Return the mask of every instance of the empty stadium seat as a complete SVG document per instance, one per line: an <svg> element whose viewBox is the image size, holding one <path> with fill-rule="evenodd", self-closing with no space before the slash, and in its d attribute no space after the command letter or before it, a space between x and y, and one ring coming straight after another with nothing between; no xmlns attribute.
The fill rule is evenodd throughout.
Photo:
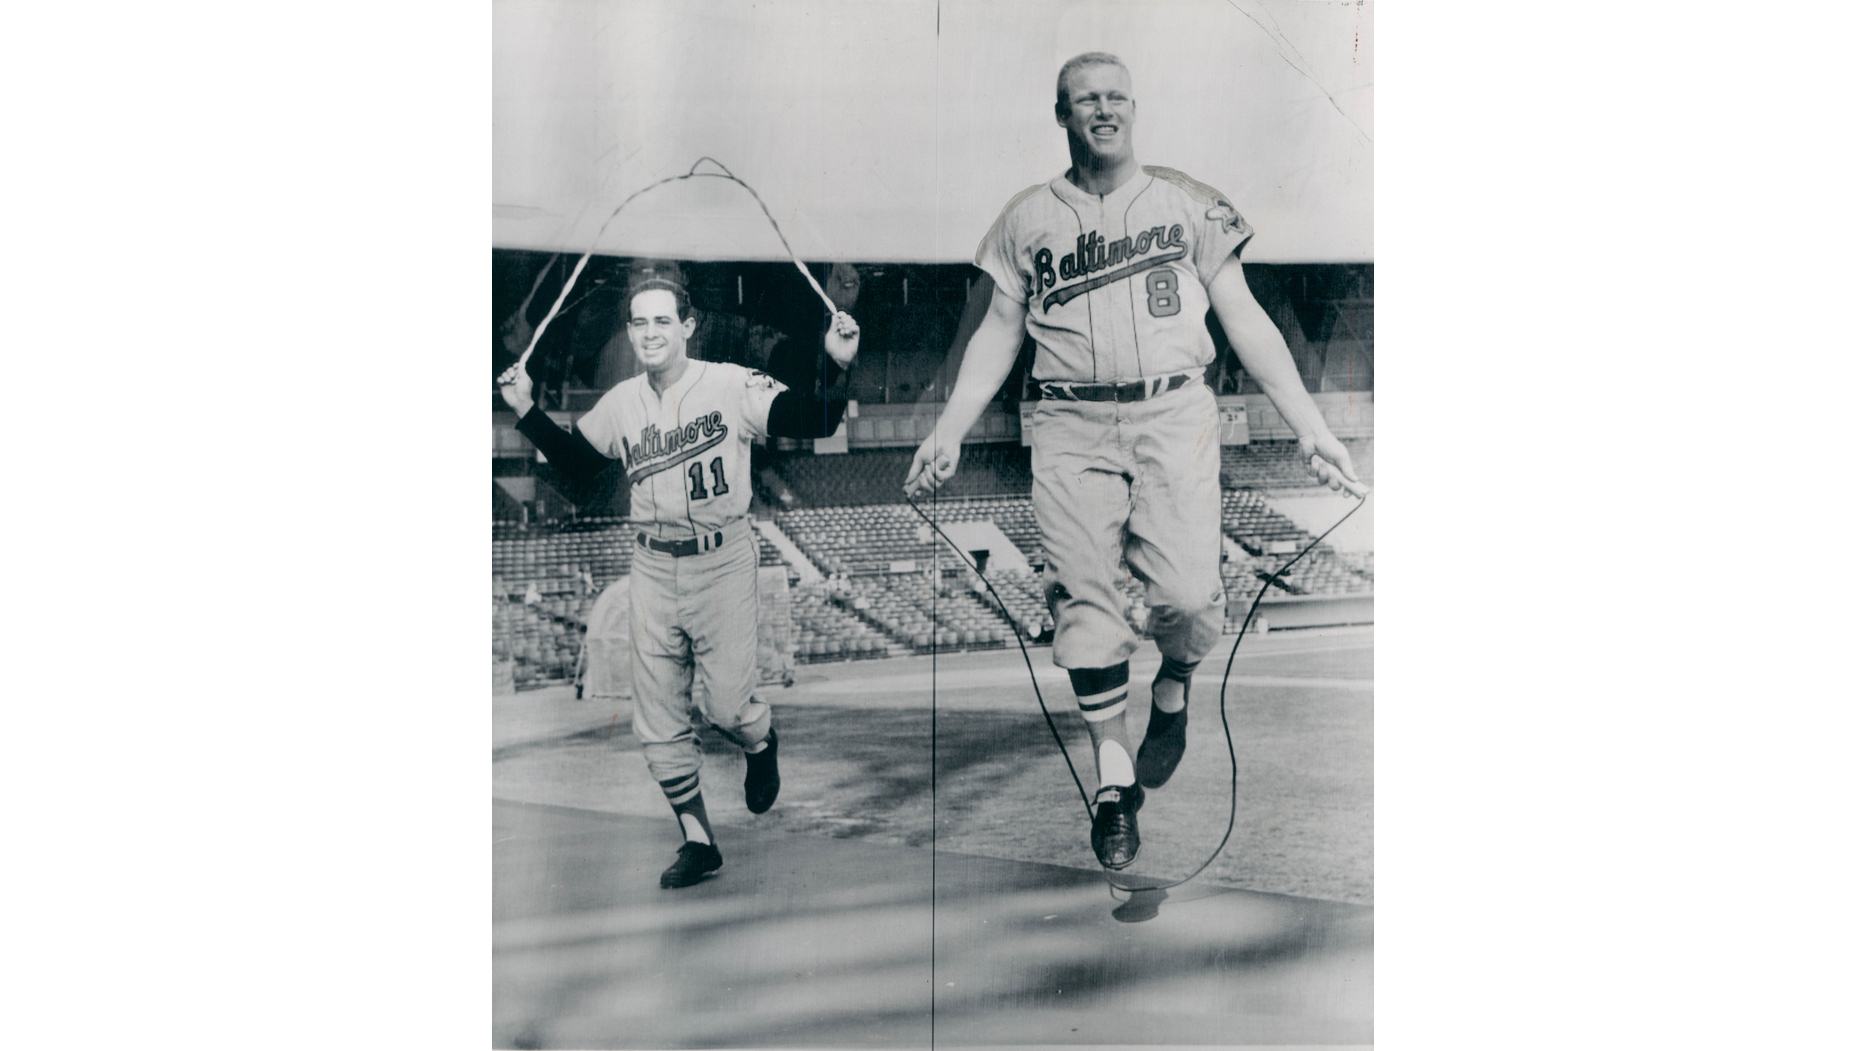
<svg viewBox="0 0 1866 1051"><path fill-rule="evenodd" d="M993 648L1052 637L1054 628L1040 576L994 563L986 576L998 599L974 591L970 571L959 572L960 558L939 538L922 539L925 522L902 498L900 488L912 451L865 450L845 456L795 456L781 462L786 483L798 489L800 506L776 512L772 520L824 573L849 575L838 583L794 586L790 596L797 660L804 662L875 658L900 653ZM635 533L618 517L525 525L493 523L493 655L514 660L513 681L519 689L568 680L574 675L587 613L596 596L581 585L586 572L599 590L629 571ZM990 520L1034 566L1044 559L1030 496L1028 451L1011 445L966 446L959 477L919 507L937 523ZM1247 602L1311 535L1269 506L1253 487L1224 491L1221 528L1249 554L1222 567L1227 599ZM1273 585L1294 596L1372 593L1373 554L1335 552L1324 543ZM1242 479L1259 486L1314 484L1299 463L1294 442L1263 442L1223 452L1227 484ZM1144 585L1129 576L1120 585L1131 625L1145 633ZM759 534L760 566L784 565L781 550ZM1364 478L1371 477L1371 440L1360 450L1348 443ZM937 589L925 573L937 551L945 575ZM543 600L530 607L515 599L535 587ZM893 573L900 563L913 563L914 572Z"/></svg>
<svg viewBox="0 0 1866 1051"><path fill-rule="evenodd" d="M825 572L887 572L895 562L913 561L924 565L938 550L942 559L956 558L950 547L936 537L929 540L920 539L926 523L910 508L897 503L848 507L818 507L778 512L773 520L812 561ZM992 521L1030 561L1042 558L1036 526L1028 495L930 502L922 507L937 524L958 521Z"/></svg>
<svg viewBox="0 0 1866 1051"><path fill-rule="evenodd" d="M627 573L633 549L633 534L619 518L577 523L574 528L535 526L526 530L495 530L492 546L492 573L509 594L523 594L528 585L536 585L541 592L577 591L578 573L589 572L598 591Z"/></svg>
<svg viewBox="0 0 1866 1051"><path fill-rule="evenodd" d="M880 629L866 620L846 603L848 596L839 596L827 582L799 585L789 593L794 631L794 659L804 663L846 659L869 659L887 656L889 652L887 638Z"/></svg>
<svg viewBox="0 0 1866 1051"><path fill-rule="evenodd" d="M1316 486L1320 484L1308 470L1300 454L1298 443L1293 440L1255 441L1245 446L1222 446L1220 472L1222 485L1229 489L1258 488L1296 488ZM1373 478L1373 441L1369 439L1348 439L1343 441L1362 481L1371 485Z"/></svg>
<svg viewBox="0 0 1866 1051"><path fill-rule="evenodd" d="M801 507L818 507L905 503L902 487L914 453L912 448L856 449L846 454L818 455L803 453L775 459L772 465ZM1005 443L963 445L957 473L941 488L940 499L995 495L1028 495L1030 487L1029 450L1021 446Z"/></svg>

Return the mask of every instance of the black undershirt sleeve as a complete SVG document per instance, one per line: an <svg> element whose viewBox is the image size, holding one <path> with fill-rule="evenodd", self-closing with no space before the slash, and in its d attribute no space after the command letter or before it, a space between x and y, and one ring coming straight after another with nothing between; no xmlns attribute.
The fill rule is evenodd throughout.
<svg viewBox="0 0 1866 1051"><path fill-rule="evenodd" d="M592 486L601 474L613 464L613 460L596 449L580 431L565 432L540 408L535 405L518 421L517 429L534 444L556 470L575 487Z"/></svg>
<svg viewBox="0 0 1866 1051"><path fill-rule="evenodd" d="M766 430L771 435L789 438L818 438L832 436L841 422L849 400L844 370L824 354L821 361L822 394L789 388L778 394L770 407Z"/></svg>

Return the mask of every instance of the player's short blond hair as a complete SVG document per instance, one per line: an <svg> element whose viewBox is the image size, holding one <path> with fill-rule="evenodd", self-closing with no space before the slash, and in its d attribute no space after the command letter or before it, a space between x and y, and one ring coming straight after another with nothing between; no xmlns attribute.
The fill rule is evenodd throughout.
<svg viewBox="0 0 1866 1051"><path fill-rule="evenodd" d="M1113 53L1093 51L1076 55L1065 62L1059 71L1056 84L1056 99L1055 110L1058 117L1064 117L1069 111L1067 79L1075 70L1091 65L1112 65L1131 75L1124 63Z"/></svg>

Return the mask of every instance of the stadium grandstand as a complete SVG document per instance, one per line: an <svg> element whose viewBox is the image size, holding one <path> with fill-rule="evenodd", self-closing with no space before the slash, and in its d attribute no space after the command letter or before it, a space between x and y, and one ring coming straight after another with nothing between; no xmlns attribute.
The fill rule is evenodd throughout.
<svg viewBox="0 0 1866 1051"><path fill-rule="evenodd" d="M861 292L852 312L863 325L863 347L849 378L855 405L838 436L809 443L775 438L755 451L753 504L766 586L782 579L788 593L764 609L786 611L784 666L992 649L1048 643L1055 628L1042 593L1043 552L1030 497L1030 451L1021 434L1034 389L1029 380L1031 343L991 409L968 436L957 475L919 510L954 536L963 556L935 535L901 491L908 464L948 393L968 328L968 301L983 285L965 264L860 264ZM1230 632L1372 622L1374 570L1370 523L1327 542L1280 576L1276 571L1352 505L1324 501L1286 426L1210 324L1219 353L1206 378L1220 400L1223 568ZM597 595L627 575L635 536L627 526L628 494L618 472L588 491L570 491L516 431L514 417L493 394L493 652L496 682L520 689L576 680L588 612ZM1372 264L1247 264L1252 290L1283 332L1307 387L1352 454L1364 481L1373 482ZM696 360L735 361L795 382L825 318L789 266L761 262L683 263L699 323L688 350ZM579 293L539 343L531 369L545 410L568 427L611 386L639 370L624 332L615 280L631 259L595 256ZM494 250L494 376L511 364L544 310L532 287L556 288L572 266L566 255ZM1144 586L1122 570L1131 623L1145 633ZM1242 623L1243 610L1268 586L1255 624Z"/></svg>

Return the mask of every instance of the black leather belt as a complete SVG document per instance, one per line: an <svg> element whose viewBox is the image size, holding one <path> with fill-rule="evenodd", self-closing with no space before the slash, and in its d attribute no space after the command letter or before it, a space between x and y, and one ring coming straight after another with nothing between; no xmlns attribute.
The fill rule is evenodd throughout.
<svg viewBox="0 0 1866 1051"><path fill-rule="evenodd" d="M1131 402L1143 400L1182 387L1193 379L1193 375L1183 373L1171 376L1108 384L1048 382L1041 384L1041 395L1044 399L1104 402Z"/></svg>
<svg viewBox="0 0 1866 1051"><path fill-rule="evenodd" d="M711 542L709 546L702 547L705 537L697 537L679 541L665 541L650 536L643 532L637 535L638 543L652 550L679 557L695 555L705 550L715 550L724 545L723 532L716 532L710 537Z"/></svg>

